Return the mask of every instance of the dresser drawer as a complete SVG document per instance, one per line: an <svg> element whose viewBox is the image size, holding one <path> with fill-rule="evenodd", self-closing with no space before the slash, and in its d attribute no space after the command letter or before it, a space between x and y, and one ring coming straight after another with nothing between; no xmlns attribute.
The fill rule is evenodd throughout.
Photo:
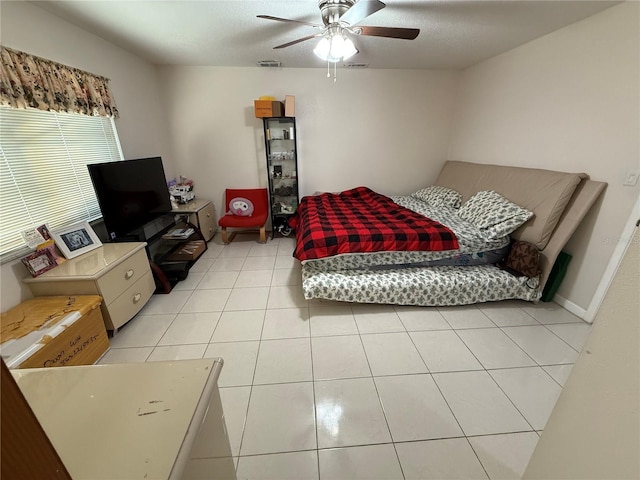
<svg viewBox="0 0 640 480"><path fill-rule="evenodd" d="M146 274L150 272L150 268L148 259L145 250L141 249L129 258L114 267L97 281L100 292L104 300L104 304L108 305L112 302L128 289Z"/></svg>
<svg viewBox="0 0 640 480"><path fill-rule="evenodd" d="M198 219L198 225L206 241L209 241L215 234L217 226L216 219L216 213L214 204L211 201L207 206L202 209L197 213Z"/></svg>
<svg viewBox="0 0 640 480"><path fill-rule="evenodd" d="M104 305L103 314L106 309L105 322L108 330L115 330L119 328L137 314L150 298L155 289L155 283L152 273L149 271L145 274L134 283L128 286L130 287L111 303Z"/></svg>

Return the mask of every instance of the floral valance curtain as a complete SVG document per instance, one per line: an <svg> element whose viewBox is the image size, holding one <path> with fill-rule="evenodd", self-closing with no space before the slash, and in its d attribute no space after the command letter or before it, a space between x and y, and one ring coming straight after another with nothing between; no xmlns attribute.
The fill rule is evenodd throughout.
<svg viewBox="0 0 640 480"><path fill-rule="evenodd" d="M2 46L1 51L0 90L0 104L18 108L34 108L59 112L76 113L97 116L118 117L118 111L109 87L107 78L99 76L71 67Z"/></svg>

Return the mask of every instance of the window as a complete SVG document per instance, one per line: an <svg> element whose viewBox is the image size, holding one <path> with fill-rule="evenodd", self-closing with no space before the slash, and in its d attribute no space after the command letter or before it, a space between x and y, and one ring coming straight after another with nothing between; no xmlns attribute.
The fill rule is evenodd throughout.
<svg viewBox="0 0 640 480"><path fill-rule="evenodd" d="M0 107L0 256L5 260L28 253L21 232L45 223L53 230L82 221L89 221L102 217L86 164L124 160L113 118L61 113L31 109L26 110Z"/></svg>

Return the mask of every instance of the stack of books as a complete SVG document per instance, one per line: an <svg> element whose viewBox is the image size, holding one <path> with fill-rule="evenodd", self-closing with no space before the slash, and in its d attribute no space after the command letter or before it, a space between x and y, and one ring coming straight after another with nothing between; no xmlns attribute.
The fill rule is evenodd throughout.
<svg viewBox="0 0 640 480"><path fill-rule="evenodd" d="M194 228L177 228L170 231L163 235L163 239L176 239L176 240L189 238L194 232Z"/></svg>

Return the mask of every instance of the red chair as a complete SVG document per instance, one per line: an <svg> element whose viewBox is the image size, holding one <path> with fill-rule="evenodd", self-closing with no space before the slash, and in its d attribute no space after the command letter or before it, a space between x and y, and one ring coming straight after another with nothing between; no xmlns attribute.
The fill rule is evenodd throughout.
<svg viewBox="0 0 640 480"><path fill-rule="evenodd" d="M222 239L225 244L231 243L237 231L231 232L228 236L227 228L241 229L245 230L259 228L260 234L260 243L266 243L266 224L268 216L268 197L266 188L256 188L254 189L226 189L224 207L227 213L221 217L218 222L219 226L222 227ZM229 202L236 198L244 198L252 202L254 209L252 214L248 216L237 215L231 212Z"/></svg>

